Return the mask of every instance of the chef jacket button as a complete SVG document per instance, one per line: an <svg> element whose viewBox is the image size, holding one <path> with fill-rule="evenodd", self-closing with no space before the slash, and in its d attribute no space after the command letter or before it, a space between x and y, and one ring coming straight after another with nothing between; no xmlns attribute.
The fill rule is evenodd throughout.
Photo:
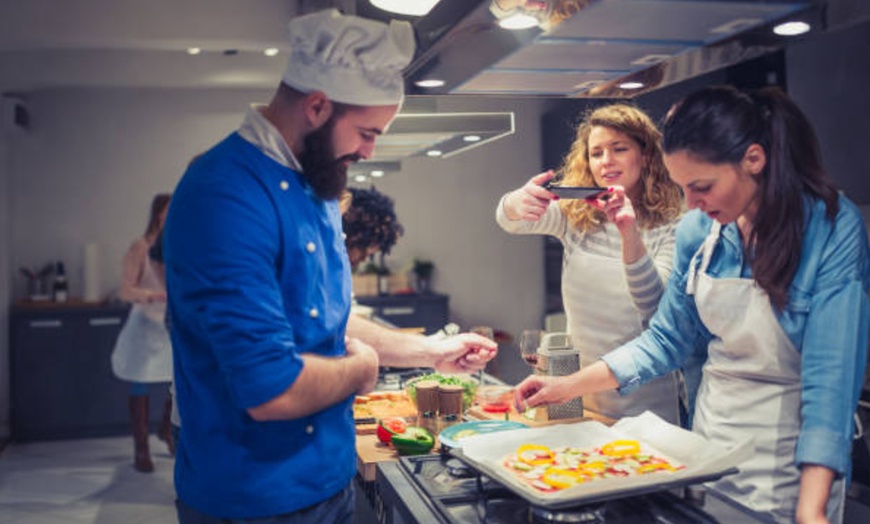
<svg viewBox="0 0 870 524"><path fill-rule="evenodd" d="M315 252L316 248L316 246L314 242L308 242L306 245L306 250L310 253L311 253Z"/></svg>
<svg viewBox="0 0 870 524"><path fill-rule="evenodd" d="M309 316L312 318L316 318L319 316L319 312L317 308L311 308L309 312Z"/></svg>
<svg viewBox="0 0 870 524"><path fill-rule="evenodd" d="M306 426L305 429L306 434L310 435L313 434L314 430L314 426L310 424Z"/></svg>
<svg viewBox="0 0 870 524"><path fill-rule="evenodd" d="M289 186L289 184L286 180L282 180L280 183L280 188L285 191L288 190Z"/></svg>
<svg viewBox="0 0 870 524"><path fill-rule="evenodd" d="M345 240L346 240L347 237L346 233L342 233L342 239Z"/></svg>

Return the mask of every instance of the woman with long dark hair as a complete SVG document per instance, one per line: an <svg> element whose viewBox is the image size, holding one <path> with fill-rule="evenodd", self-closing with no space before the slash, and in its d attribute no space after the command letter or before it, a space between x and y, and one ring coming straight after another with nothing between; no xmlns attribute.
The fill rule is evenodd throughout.
<svg viewBox="0 0 870 524"><path fill-rule="evenodd" d="M682 187L690 211L678 227L674 274L649 328L641 336L604 356L601 361L567 377L531 377L518 387L517 403L532 406L612 388L625 392L650 379L680 366L688 357L707 354L695 408L693 430L713 442L727 447L754 438L755 454L739 466L740 472L713 483L712 488L778 522L842 522L845 480L849 478L853 421L867 360L869 262L866 226L857 207L838 192L823 168L813 128L798 106L775 87L747 94L729 87L711 87L695 92L676 104L665 118L663 129L664 159L672 179Z"/></svg>

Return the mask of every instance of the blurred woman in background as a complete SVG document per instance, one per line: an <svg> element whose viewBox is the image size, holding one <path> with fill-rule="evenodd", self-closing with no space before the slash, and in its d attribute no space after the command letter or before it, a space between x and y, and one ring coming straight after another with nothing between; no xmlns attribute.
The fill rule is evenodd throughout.
<svg viewBox="0 0 870 524"><path fill-rule="evenodd" d="M149 219L144 235L133 242L124 257L122 279L118 298L133 303L126 322L120 333L112 355L112 368L117 377L131 383L129 398L129 410L134 441L134 466L137 471L150 473L154 469L149 448L149 383L169 383L172 379L172 359L170 339L164 323L166 314L166 294L163 264L152 260L149 252L161 234L171 198L170 194L158 194L152 200ZM158 436L167 443L172 451L170 428L171 398L165 401L163 418Z"/></svg>

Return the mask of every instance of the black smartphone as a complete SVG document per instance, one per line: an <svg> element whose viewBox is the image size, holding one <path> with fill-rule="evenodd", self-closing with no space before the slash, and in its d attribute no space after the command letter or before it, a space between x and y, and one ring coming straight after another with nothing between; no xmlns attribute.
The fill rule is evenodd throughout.
<svg viewBox="0 0 870 524"><path fill-rule="evenodd" d="M598 196L602 193L606 193L609 188L595 187L565 186L553 185L546 185L545 188L549 191L555 194L561 198L570 199L585 199Z"/></svg>

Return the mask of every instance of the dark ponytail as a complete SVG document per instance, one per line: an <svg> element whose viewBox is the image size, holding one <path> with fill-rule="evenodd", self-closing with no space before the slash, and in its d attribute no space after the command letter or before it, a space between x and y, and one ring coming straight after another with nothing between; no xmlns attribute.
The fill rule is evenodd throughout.
<svg viewBox="0 0 870 524"><path fill-rule="evenodd" d="M796 104L777 88L765 88L753 93L744 93L726 85L702 89L689 95L673 107L663 121L663 149L666 155L685 150L703 161L715 164L735 164L741 161L749 145L758 144L766 151L767 163L759 178L759 204L748 246L748 253L755 280L768 294L773 304L780 309L786 305L788 289L800 261L804 223L803 198L807 195L825 201L827 217L832 220L838 212L837 190L821 165L819 147L812 126Z"/></svg>

